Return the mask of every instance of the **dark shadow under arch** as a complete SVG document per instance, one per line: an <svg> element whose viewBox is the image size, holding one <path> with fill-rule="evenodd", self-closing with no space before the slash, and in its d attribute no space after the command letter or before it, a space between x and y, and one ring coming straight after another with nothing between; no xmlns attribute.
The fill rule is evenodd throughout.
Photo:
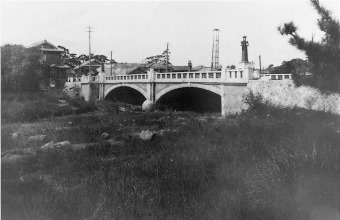
<svg viewBox="0 0 340 220"><path fill-rule="evenodd" d="M117 102L122 102L134 105L142 105L143 103L146 99L143 94L142 94L138 91L130 87L122 86L112 90L106 95L105 100L107 100Z"/></svg>
<svg viewBox="0 0 340 220"><path fill-rule="evenodd" d="M206 112L221 112L221 96L213 92L204 89L192 87L184 87L186 88L181 88L173 90L161 96L157 103L161 110L164 109L171 109L179 111L191 111L203 113Z"/></svg>

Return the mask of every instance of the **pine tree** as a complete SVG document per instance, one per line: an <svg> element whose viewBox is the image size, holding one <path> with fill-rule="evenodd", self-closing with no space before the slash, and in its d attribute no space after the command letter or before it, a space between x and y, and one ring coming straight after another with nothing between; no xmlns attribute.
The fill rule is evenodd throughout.
<svg viewBox="0 0 340 220"><path fill-rule="evenodd" d="M312 79L303 79L297 74L293 76L294 81L316 87L322 90L333 91L339 91L340 60L340 25L339 21L332 17L331 12L319 4L319 0L310 0L311 4L317 11L321 18L317 20L320 30L324 32L324 36L320 42L316 42L313 40L307 40L299 36L297 32L298 29L293 22L290 22L278 27L278 31L283 35L290 35L289 43L298 49L305 52L306 56L307 56L311 66L310 71L312 74Z"/></svg>

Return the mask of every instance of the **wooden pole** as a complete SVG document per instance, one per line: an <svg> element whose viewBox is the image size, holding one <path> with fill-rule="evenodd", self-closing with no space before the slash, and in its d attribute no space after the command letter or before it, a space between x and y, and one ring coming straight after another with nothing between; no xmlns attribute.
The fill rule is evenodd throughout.
<svg viewBox="0 0 340 220"><path fill-rule="evenodd" d="M259 54L259 59L260 71L260 75L261 73L261 56Z"/></svg>
<svg viewBox="0 0 340 220"><path fill-rule="evenodd" d="M166 55L167 53L166 58L166 72L168 72L168 62L169 58L168 51L168 44L167 42L167 46Z"/></svg>
<svg viewBox="0 0 340 220"><path fill-rule="evenodd" d="M87 31L89 34L89 75L91 72L91 34L89 33L93 32L91 30L92 27L90 26L86 27L88 28L88 31Z"/></svg>
<svg viewBox="0 0 340 220"><path fill-rule="evenodd" d="M111 66L111 72L110 70L111 73L111 77L112 75L112 50L111 52L111 58L110 62Z"/></svg>

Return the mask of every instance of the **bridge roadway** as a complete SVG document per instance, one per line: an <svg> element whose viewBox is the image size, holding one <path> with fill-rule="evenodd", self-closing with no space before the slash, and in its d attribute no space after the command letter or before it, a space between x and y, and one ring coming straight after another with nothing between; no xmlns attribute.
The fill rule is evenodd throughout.
<svg viewBox="0 0 340 220"><path fill-rule="evenodd" d="M86 101L93 100L103 100L112 91L121 87L129 87L141 93L146 99L155 103L164 95L171 91L182 88L187 88L189 87L203 89L214 93L221 96L221 111L222 115L240 112L245 107L243 101L243 95L246 91L248 80L253 79L253 68L249 67L243 67L245 68L232 69L222 69L222 71L187 72L178 72L160 73L156 72L152 69L145 74L122 75L108 76L102 75L101 73L97 76L83 76L81 81L82 93Z"/></svg>

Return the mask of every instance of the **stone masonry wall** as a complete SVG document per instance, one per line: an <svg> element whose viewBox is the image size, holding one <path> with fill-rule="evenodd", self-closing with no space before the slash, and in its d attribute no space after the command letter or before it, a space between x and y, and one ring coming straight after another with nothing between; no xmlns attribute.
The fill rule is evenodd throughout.
<svg viewBox="0 0 340 220"><path fill-rule="evenodd" d="M247 87L255 93L260 93L266 101L275 106L282 107L297 107L319 111L330 112L336 114L340 114L340 94L336 93L327 94L323 94L317 89L305 86L296 87L291 80L276 81L272 80L265 81L257 80L250 80Z"/></svg>

